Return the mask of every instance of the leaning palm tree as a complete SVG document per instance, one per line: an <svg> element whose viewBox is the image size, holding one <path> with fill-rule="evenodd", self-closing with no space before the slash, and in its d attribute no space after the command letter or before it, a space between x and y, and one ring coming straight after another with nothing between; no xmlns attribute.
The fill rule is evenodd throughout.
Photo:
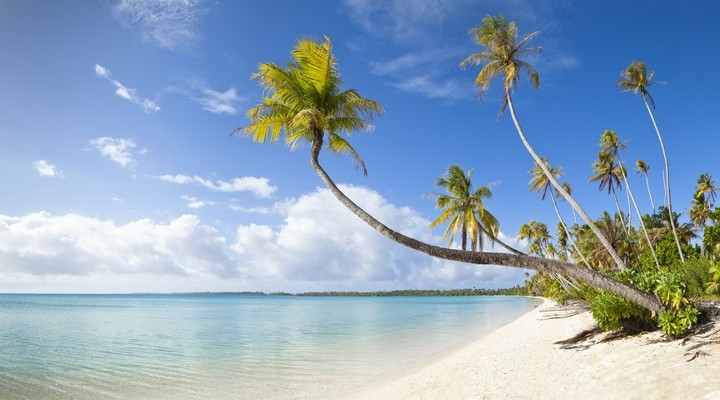
<svg viewBox="0 0 720 400"><path fill-rule="evenodd" d="M446 189L447 194L436 194L436 207L443 210L440 216L430 223L430 229L450 221L442 237L442 241L448 240L448 246L452 246L455 235L460 232L462 250L466 250L469 238L472 250L483 250L483 232L487 232L491 242L499 234L499 221L484 206L483 200L491 198L492 194L489 185L482 186L473 191L471 179L472 170L465 172L457 165L451 165L445 176L438 178L436 186Z"/></svg>
<svg viewBox="0 0 720 400"><path fill-rule="evenodd" d="M538 191L541 195L541 200L544 200L549 190L550 195L556 214L563 229L566 237L570 242L576 252L588 268L591 268L587 260L576 244L559 210L553 188L540 166L536 163L533 168L528 172L532 175L532 177L529 183L530 187L529 191ZM559 166L550 167L549 162L545 157L541 157L541 159L553 176L557 179L562 175L562 168Z"/></svg>
<svg viewBox="0 0 720 400"><path fill-rule="evenodd" d="M590 285L618 295L649 310L659 312L664 309L663 303L653 295L637 288L592 270L556 260L542 259L525 255L485 252L471 252L431 245L404 235L388 227L360 207L342 192L320 164L319 157L324 144L332 152L350 155L363 172L367 171L359 155L341 135L369 129L373 117L383 112L382 106L375 101L361 97L355 89L342 90L342 83L329 39L325 38L323 42L307 39L300 40L291 53L292 59L284 68L274 63L262 63L253 78L258 80L264 89L264 95L259 104L247 111L249 125L236 129L235 134L243 134L258 142L277 142L283 136L293 150L306 142L310 145L310 162L314 170L333 195L349 210L377 231L397 243L432 256L448 260L483 265L499 265L536 270L540 272L561 274L575 278Z"/></svg>
<svg viewBox="0 0 720 400"><path fill-rule="evenodd" d="M642 174L645 178L646 184L651 206L654 212L655 208L652 195L650 188L648 176L649 166L644 160L640 159L636 161L636 168L637 172Z"/></svg>
<svg viewBox="0 0 720 400"><path fill-rule="evenodd" d="M670 180L669 164L663 140L658 127L651 108L655 108L655 103L647 88L654 84L652 80L654 73L653 69L648 72L644 63L640 61L633 61L620 75L622 79L615 84L621 87L623 92L632 92L634 95L640 93L655 129L661 148L665 165L665 185L667 205L670 215L673 215L672 206ZM672 218L670 218L671 225L680 257L681 261L685 261L677 231Z"/></svg>
<svg viewBox="0 0 720 400"><path fill-rule="evenodd" d="M514 124L522 142L534 160L541 168L554 188L564 197L601 241L616 263L619 269L626 269L625 264L599 230L587 214L579 205L561 186L551 173L528 141L521 127L516 115L512 100L512 93L519 81L522 72L528 73L532 84L535 88L539 88L539 75L532 65L522 59L523 56L539 54L541 50L539 47L528 47L529 43L538 36L539 32L532 33L518 41L518 28L515 22L507 22L504 17L485 16L481 25L470 30L470 34L475 42L485 48L481 52L473 54L462 61L460 65L463 69L470 65L483 65L475 80L475 86L479 88L478 97L486 93L493 79L501 75L504 77L503 82L504 95L502 99L500 112L498 117L502 116L505 109L509 107Z"/></svg>
<svg viewBox="0 0 720 400"><path fill-rule="evenodd" d="M619 151L622 150L627 151L627 147L624 142L619 140L618 134L614 131L609 130L605 130L601 137L600 145L602 148L601 152L610 157L614 157L617 160L622 180L625 184L628 195L631 200L641 225L642 230L647 242L657 268L660 269L659 262L656 255L655 250L651 242L648 231L642 219L642 215L640 211L630 186L623 163L619 157Z"/></svg>

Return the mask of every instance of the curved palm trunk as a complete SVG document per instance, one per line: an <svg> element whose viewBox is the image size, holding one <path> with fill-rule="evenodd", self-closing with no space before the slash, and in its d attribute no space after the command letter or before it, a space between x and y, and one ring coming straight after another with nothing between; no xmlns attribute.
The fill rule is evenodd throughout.
<svg viewBox="0 0 720 400"><path fill-rule="evenodd" d="M632 240L631 234L628 225L625 221L625 219L622 211L620 208L618 199L614 188L612 188L612 192L618 214L623 228L629 240Z"/></svg>
<svg viewBox="0 0 720 400"><path fill-rule="evenodd" d="M645 173L643 173L644 177L645 177L647 189L652 208L654 214L655 208L654 203L652 195L649 184L649 180L647 174Z"/></svg>
<svg viewBox="0 0 720 400"><path fill-rule="evenodd" d="M672 229L681 261L685 263L685 260L675 225L672 207L669 171L669 162L666 153L664 143L655 119L654 116L645 96L643 96L643 99L649 114L658 137L664 159L665 169L665 182L667 203L668 207L670 224Z"/></svg>
<svg viewBox="0 0 720 400"><path fill-rule="evenodd" d="M530 145L525 136L517 118L511 98L510 92L506 89L506 95L508 106L510 110L512 118L521 139L526 148L533 158L543 171L550 182L569 203L572 207L580 216L598 238L615 262L619 269L623 270L627 268L625 264L610 244L590 218L574 199L568 194L552 175L548 168Z"/></svg>
<svg viewBox="0 0 720 400"><path fill-rule="evenodd" d="M552 190L550 192L552 202L556 213L563 228L567 235L568 239L577 253L581 258L583 262L587 267L591 269L591 267L588 261L578 247L560 213L555 196Z"/></svg>
<svg viewBox="0 0 720 400"><path fill-rule="evenodd" d="M659 262L645 225L642 218L640 211L630 187L629 182L626 176L624 167L621 161L618 159L624 182L629 196L632 201L643 231L645 237L652 254L654 260L657 268L660 269Z"/></svg>
<svg viewBox="0 0 720 400"><path fill-rule="evenodd" d="M508 250L512 253L518 255L526 255L526 254L508 245L499 239L493 236L481 225L480 228L483 233L490 238L491 242L492 243L496 242L498 243L504 248ZM482 247L480 249L482 252Z"/></svg>
<svg viewBox="0 0 720 400"><path fill-rule="evenodd" d="M323 139L321 132L315 134L311 150L311 163L314 170L335 197L352 212L371 227L388 238L402 245L427 254L431 256L448 260L483 265L496 265L529 269L542 272L560 274L573 278L622 297L651 311L660 312L665 308L657 297L638 288L595 271L572 264L556 260L544 259L523 255L488 252L471 252L434 246L411 238L389 228L362 209L343 193L335 184L319 163L318 159Z"/></svg>

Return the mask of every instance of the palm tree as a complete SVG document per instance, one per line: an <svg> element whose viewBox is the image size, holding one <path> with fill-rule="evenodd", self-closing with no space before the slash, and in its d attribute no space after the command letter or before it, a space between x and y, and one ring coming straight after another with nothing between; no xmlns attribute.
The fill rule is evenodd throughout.
<svg viewBox="0 0 720 400"><path fill-rule="evenodd" d="M636 161L636 166L637 172L643 174L645 178L648 193L652 208L654 213L655 208L652 195L649 184L648 174L649 166L644 160L640 159Z"/></svg>
<svg viewBox="0 0 720 400"><path fill-rule="evenodd" d="M515 22L507 22L504 17L485 16L481 25L470 30L470 34L475 42L486 49L471 55L462 61L460 65L463 69L469 65L483 65L475 80L475 86L479 88L478 97L486 93L492 80L498 76L503 74L504 96L501 104L500 117L507 106L510 110L512 118L521 140L530 154L543 171L552 185L571 205L596 235L603 236L587 214L579 205L562 187L552 175L528 141L519 123L513 106L511 94L519 81L521 72L528 73L532 84L535 88L539 88L539 73L528 63L520 58L527 55L540 54L540 47L528 47L529 42L538 36L539 32L531 33L518 42L518 28ZM598 237L616 262L619 269L626 269L625 264L613 249L605 238Z"/></svg>
<svg viewBox="0 0 720 400"><path fill-rule="evenodd" d="M443 210L440 216L430 223L431 228L450 221L442 237L442 241L449 240L448 246L452 246L454 236L460 231L462 244L461 245L462 250L466 250L468 237L473 251L477 249L482 251L483 243L483 231L488 232L491 240L495 238L499 231L499 221L484 207L483 200L493 197L489 185L481 186L473 192L471 183L472 169L465 173L458 165L451 165L445 176L438 178L436 186L445 189L448 194L436 194L436 207Z"/></svg>
<svg viewBox="0 0 720 400"><path fill-rule="evenodd" d="M628 239L627 233L621 222L622 219L619 212L611 216L607 211L596 221L596 224L602 231L604 235L611 242L614 249L629 263L633 256L632 242ZM608 269L613 267L613 260L607 251L598 241L596 236L585 234L583 242L584 242L590 263L599 269Z"/></svg>
<svg viewBox="0 0 720 400"><path fill-rule="evenodd" d="M673 214L672 207L669 164L663 140L658 127L651 108L655 108L655 103L647 88L657 82L652 81L654 74L653 69L648 72L644 63L640 61L633 61L620 75L622 79L615 84L621 87L623 92L632 92L634 95L640 93L655 129L661 148L665 165L665 187L667 204L670 216ZM680 257L681 261L685 261L677 231L672 218L670 218L671 225Z"/></svg>
<svg viewBox="0 0 720 400"><path fill-rule="evenodd" d="M696 199L700 199L700 197L706 195L709 204L712 204L715 198L717 193L718 187L715 183L713 178L707 173L702 173L697 181L696 191L695 196Z"/></svg>
<svg viewBox="0 0 720 400"><path fill-rule="evenodd" d="M652 244L646 227L642 219L642 214L641 214L627 178L624 166L619 156L619 151L622 150L627 151L627 147L624 143L624 141L620 141L616 131L605 130L601 137L600 145L602 148L601 152L610 157L617 159L618 165L622 180L625 184L629 197L632 201L643 231L645 237L654 260L657 268L661 269L654 248ZM617 197L616 199L616 206L617 204Z"/></svg>
<svg viewBox="0 0 720 400"><path fill-rule="evenodd" d="M518 232L518 239L527 241L529 246L528 252L539 256L540 257L548 257L548 246L552 238L545 224L535 220L533 220L528 223L522 225Z"/></svg>
<svg viewBox="0 0 720 400"><path fill-rule="evenodd" d="M530 187L529 191L536 191L541 193L541 200L544 200L549 190L550 195L557 217L565 232L567 238L579 256L589 269L590 266L584 255L580 251L572 237L565 222L559 210L553 188L540 166L536 163L529 172L532 176L532 177L529 183ZM562 170L561 166L550 167L549 162L545 157L541 157L541 159L553 176L557 179L561 176Z"/></svg>
<svg viewBox="0 0 720 400"><path fill-rule="evenodd" d="M615 163L615 159L609 154L603 152L599 152L597 160L593 162L594 171L593 172L595 175L590 178L588 182L590 183L599 182L599 186L598 190L601 191L607 187L607 194L612 194L615 202L617 212L620 213L621 211L617 197L616 190L622 188L621 184L624 174L623 167ZM621 224L627 232L627 226L621 214L617 214L621 216Z"/></svg>
<svg viewBox="0 0 720 400"><path fill-rule="evenodd" d="M300 40L291 53L292 61L284 68L272 63L262 63L253 78L258 79L265 92L260 103L247 112L249 125L236 129L235 133L249 136L256 142L277 142L283 134L286 141L293 149L304 143L310 143L310 162L315 172L330 191L345 207L378 232L397 243L432 256L448 260L481 265L501 265L569 276L627 299L651 311L660 312L665 308L655 296L636 287L591 270L556 260L550 260L516 254L481 252L471 252L431 245L404 235L388 227L361 208L341 191L319 162L319 156L326 138L328 151L350 155L366 173L365 167L358 155L341 135L371 128L371 119L384 111L379 103L362 97L353 89L341 90L342 84L330 41L326 36L324 43L308 39Z"/></svg>

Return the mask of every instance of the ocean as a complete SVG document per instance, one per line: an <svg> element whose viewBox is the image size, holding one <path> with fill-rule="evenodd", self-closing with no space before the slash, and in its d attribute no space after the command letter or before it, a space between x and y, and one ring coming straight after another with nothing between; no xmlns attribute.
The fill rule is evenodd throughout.
<svg viewBox="0 0 720 400"><path fill-rule="evenodd" d="M520 297L339 297L249 296L209 294L133 295L54 295L0 294L0 399L94 400L111 399L303 399L330 398L419 367L470 342L529 311L541 302L535 299Z"/></svg>

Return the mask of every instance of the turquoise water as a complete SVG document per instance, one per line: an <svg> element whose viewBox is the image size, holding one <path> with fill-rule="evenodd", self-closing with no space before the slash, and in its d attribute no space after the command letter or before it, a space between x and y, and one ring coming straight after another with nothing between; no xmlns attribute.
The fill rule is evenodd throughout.
<svg viewBox="0 0 720 400"><path fill-rule="evenodd" d="M308 297L208 295L0 295L0 399L278 399L325 398L398 373L464 344L516 318L539 304L537 300L518 297Z"/></svg>

